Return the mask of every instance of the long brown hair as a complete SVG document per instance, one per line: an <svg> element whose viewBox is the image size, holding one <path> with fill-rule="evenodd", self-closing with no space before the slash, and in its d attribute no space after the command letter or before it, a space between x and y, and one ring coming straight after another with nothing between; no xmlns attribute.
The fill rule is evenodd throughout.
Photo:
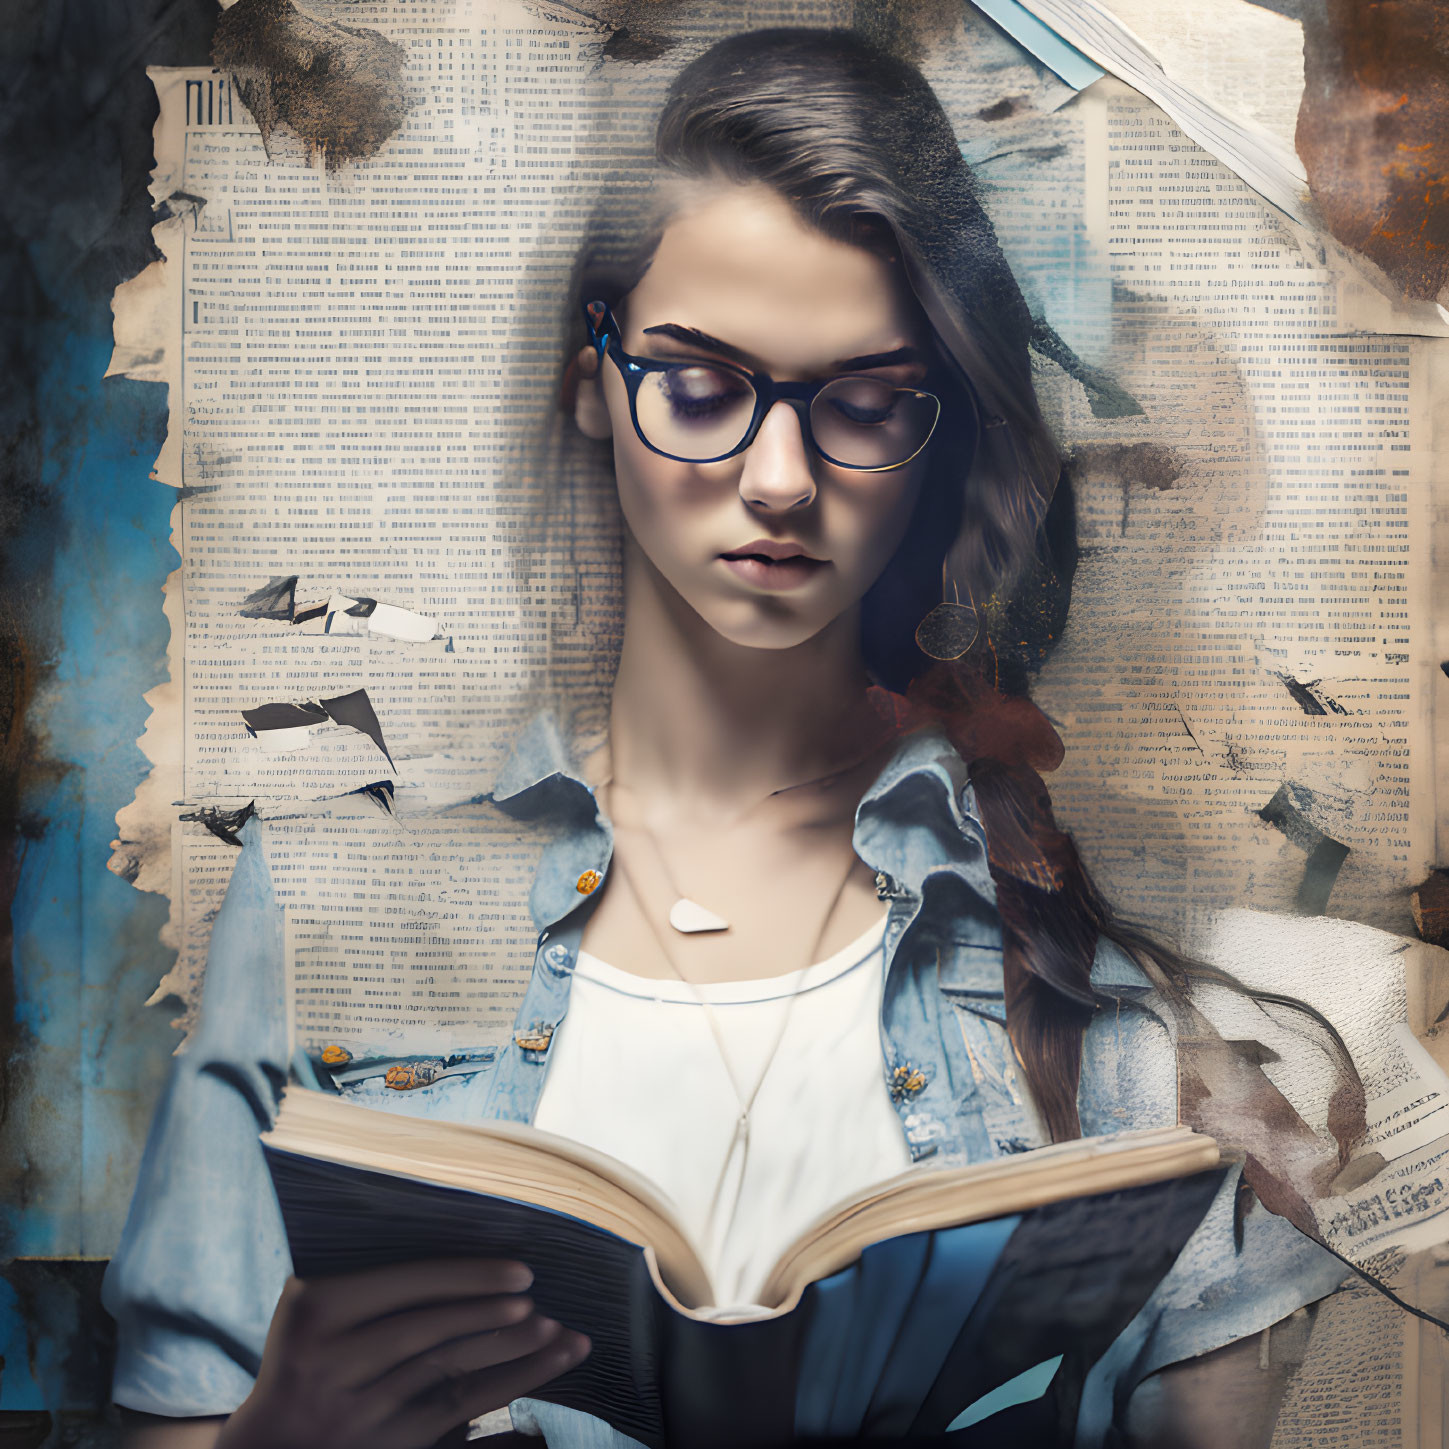
<svg viewBox="0 0 1449 1449"><path fill-rule="evenodd" d="M1062 742L1026 696L1027 659L1001 647L1001 624L1031 613L1037 658L1062 628L1076 549L1069 480L1032 385L1032 320L938 98L915 67L850 31L800 28L751 32L718 42L680 71L664 102L655 137L657 184L608 188L586 232L569 298L569 357L583 344L581 302L598 298L617 305L639 282L669 218L673 184L703 178L769 185L823 234L877 251L900 263L930 326L936 354L932 385L943 393L942 427L932 444L927 476L904 542L864 602L862 648L874 679L904 698L903 722L940 721L968 766L986 829L1002 924L1007 1028L1046 1127L1055 1141L1081 1135L1077 1104L1084 1029L1099 1001L1089 977L1100 937L1113 938L1139 960L1177 1015L1180 1043L1218 1042L1190 1001L1194 982L1206 979L1241 990L1264 1006L1297 1009L1340 1061L1344 1083L1331 1118L1343 1159L1362 1119L1361 1090L1334 1029L1310 1008L1255 992L1157 942L1142 928L1118 920L1093 884L1069 835L1057 828L1042 775L1061 760ZM1224 1085L1248 1068L1274 1106L1275 1129L1296 1141L1306 1129L1249 1060L1211 1048L1186 1072L1184 1100L1206 1126L1225 1130L1205 1104L1253 1099ZM959 614L956 645L940 648L922 625L944 603Z"/></svg>

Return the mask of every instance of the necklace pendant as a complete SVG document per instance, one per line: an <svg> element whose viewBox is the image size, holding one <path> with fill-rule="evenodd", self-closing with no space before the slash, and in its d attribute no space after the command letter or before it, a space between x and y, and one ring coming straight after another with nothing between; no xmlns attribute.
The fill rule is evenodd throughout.
<svg viewBox="0 0 1449 1449"><path fill-rule="evenodd" d="M671 907L668 918L672 928L683 934L690 934L717 931L728 929L729 922L687 898L679 897Z"/></svg>

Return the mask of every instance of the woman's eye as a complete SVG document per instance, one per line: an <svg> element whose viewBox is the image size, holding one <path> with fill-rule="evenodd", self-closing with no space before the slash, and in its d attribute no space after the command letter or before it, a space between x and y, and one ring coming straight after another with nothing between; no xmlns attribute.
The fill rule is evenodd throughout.
<svg viewBox="0 0 1449 1449"><path fill-rule="evenodd" d="M749 390L743 380L716 369L698 366L670 368L664 376L664 389L672 407L682 416L699 416L716 409L737 404Z"/></svg>
<svg viewBox="0 0 1449 1449"><path fill-rule="evenodd" d="M869 379L852 379L832 385L825 395L829 405L844 421L863 426L879 426L891 422L900 396L899 390L890 385Z"/></svg>

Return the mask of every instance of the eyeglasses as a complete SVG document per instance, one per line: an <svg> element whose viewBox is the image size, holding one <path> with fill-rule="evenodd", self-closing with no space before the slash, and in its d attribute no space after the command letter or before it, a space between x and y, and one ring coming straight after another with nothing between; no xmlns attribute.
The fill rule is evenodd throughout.
<svg viewBox="0 0 1449 1449"><path fill-rule="evenodd" d="M635 433L652 452L677 461L700 463L722 461L749 448L774 403L781 400L796 409L805 441L830 464L856 471L879 472L901 467L919 454L931 437L940 414L940 400L933 394L867 376L843 375L820 382L778 382L766 375L723 362L667 361L633 356L623 350L614 316L606 303L594 300L583 307L591 341L601 360L606 354L614 360L626 385Z"/></svg>

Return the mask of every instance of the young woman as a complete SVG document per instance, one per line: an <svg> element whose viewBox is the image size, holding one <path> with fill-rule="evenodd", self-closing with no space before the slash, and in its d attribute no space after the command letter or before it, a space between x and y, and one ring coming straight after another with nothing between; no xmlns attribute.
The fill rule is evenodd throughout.
<svg viewBox="0 0 1449 1449"><path fill-rule="evenodd" d="M659 180L644 202L604 210L580 259L563 399L579 444L611 458L623 554L624 627L602 746L577 749L559 713L543 713L519 740L493 794L500 810L550 826L532 902L541 940L514 1041L485 1072L438 1082L396 1105L432 1115L510 1117L578 1138L643 1170L675 1198L738 1303L748 1303L776 1250L821 1209L866 1182L1094 1133L1178 1121L1179 1025L1200 1036L1176 959L1113 924L1052 817L1040 776L1061 750L992 636L1022 578L1052 578L1050 514L1061 463L1032 395L1027 314L939 105L919 73L846 32L772 31L722 41L679 75L658 124ZM116 1400L138 1412L137 1445L425 1447L475 1416L511 1403L516 1430L558 1446L629 1445L609 1426L527 1396L583 1357L588 1344L531 1308L526 1264L446 1262L296 1283L255 1139L285 1071L275 906L254 836L216 924L200 1031L167 1087L106 1301L122 1325ZM1250 1336L1333 1290L1343 1265L1231 1181L1163 1287L1084 1386L1077 1443L1263 1443L1273 1415ZM1230 1065L1189 1076L1197 1103L1244 1079Z"/></svg>

